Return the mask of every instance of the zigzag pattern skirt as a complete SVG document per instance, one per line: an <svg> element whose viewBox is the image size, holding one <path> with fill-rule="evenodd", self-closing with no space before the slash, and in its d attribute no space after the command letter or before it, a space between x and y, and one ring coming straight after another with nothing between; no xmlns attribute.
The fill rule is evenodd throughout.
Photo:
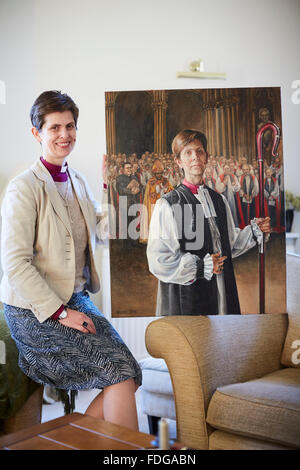
<svg viewBox="0 0 300 470"><path fill-rule="evenodd" d="M68 304L71 309L83 312L91 318L95 325L96 334L83 333L75 329L64 326L59 321L50 319L40 323L30 310L4 304L4 312L10 331L19 351L19 365L23 372L37 383L46 384L61 389L69 390L92 389L102 389L108 386L132 378L140 386L143 379L139 365L115 329L92 302L87 291L73 294Z"/></svg>

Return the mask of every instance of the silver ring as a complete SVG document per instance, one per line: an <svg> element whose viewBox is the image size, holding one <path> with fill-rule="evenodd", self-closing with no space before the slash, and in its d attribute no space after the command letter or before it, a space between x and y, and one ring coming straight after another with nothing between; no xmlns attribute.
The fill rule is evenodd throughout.
<svg viewBox="0 0 300 470"><path fill-rule="evenodd" d="M85 320L82 324L83 327L86 328L88 327L88 324Z"/></svg>

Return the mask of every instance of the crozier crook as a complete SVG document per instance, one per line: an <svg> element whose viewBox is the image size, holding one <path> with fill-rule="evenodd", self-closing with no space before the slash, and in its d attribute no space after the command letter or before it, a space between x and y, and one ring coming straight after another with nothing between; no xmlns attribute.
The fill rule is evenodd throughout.
<svg viewBox="0 0 300 470"><path fill-rule="evenodd" d="M261 218L265 217L264 204L264 165L262 153L262 141L263 135L266 130L271 129L273 134L273 138L272 155L274 158L278 155L276 154L280 140L280 130L278 126L273 122L269 122L260 128L256 135L257 149L257 155L259 171L259 217ZM265 259L264 255L265 249L265 234L263 234L263 240L260 246L259 253L259 267L260 305L260 313L265 313Z"/></svg>

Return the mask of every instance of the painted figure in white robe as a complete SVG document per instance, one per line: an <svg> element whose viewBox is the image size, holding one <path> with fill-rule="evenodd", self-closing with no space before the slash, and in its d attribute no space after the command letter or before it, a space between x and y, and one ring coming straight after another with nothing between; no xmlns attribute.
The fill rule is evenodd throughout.
<svg viewBox="0 0 300 470"><path fill-rule="evenodd" d="M280 231L284 231L285 221L285 212L284 191L284 178L282 161L280 155L276 156L270 167L272 171L273 176L275 176L278 183L279 191L279 195L278 202L280 214Z"/></svg>
<svg viewBox="0 0 300 470"><path fill-rule="evenodd" d="M241 210L240 217L242 221L241 228L248 225L255 216L257 212L257 198L259 191L259 186L258 181L255 175L250 173L250 167L248 164L244 164L242 167L243 174L241 176L239 180L240 185L240 189L239 193L241 204Z"/></svg>
<svg viewBox="0 0 300 470"><path fill-rule="evenodd" d="M271 222L271 226L274 231L279 231L280 227L280 218L279 199L280 195L279 194L279 187L277 179L272 174L272 168L267 168L265 172L264 187L265 209L265 214L269 214Z"/></svg>
<svg viewBox="0 0 300 470"><path fill-rule="evenodd" d="M156 315L202 315L225 314L241 314L233 267L232 258L241 255L262 241L262 232L270 233L270 218L257 219L242 230L235 226L229 205L225 197L203 185L203 175L207 161L207 141L205 135L199 131L183 130L174 138L172 148L177 164L184 172L184 180L180 185L157 201L150 224L147 254L150 272L159 279Z"/></svg>
<svg viewBox="0 0 300 470"><path fill-rule="evenodd" d="M212 172L213 174L211 167L206 167L205 173L204 180L205 185L212 189L216 191L216 180L217 179L213 178Z"/></svg>
<svg viewBox="0 0 300 470"><path fill-rule="evenodd" d="M240 189L240 184L236 175L232 173L229 165L224 165L224 172L217 180L216 187L217 191L225 196L229 204L234 221L236 227L238 227L239 223L236 198L236 194Z"/></svg>

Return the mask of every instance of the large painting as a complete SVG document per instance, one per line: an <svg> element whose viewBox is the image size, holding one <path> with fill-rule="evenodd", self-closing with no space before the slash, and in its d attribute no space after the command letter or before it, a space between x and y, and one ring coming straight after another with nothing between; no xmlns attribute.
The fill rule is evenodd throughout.
<svg viewBox="0 0 300 470"><path fill-rule="evenodd" d="M236 227L242 228L249 224L251 219L257 216L262 199L262 187L264 211L271 219L271 234L266 246L264 257L264 277L265 313L286 312L285 228L284 187L280 87L266 88L204 89L132 91L106 92L106 132L108 163L108 193L110 233L111 309L112 317L155 316L158 280L149 272L146 251L149 224L156 201L177 186L182 181L182 174L175 161L171 148L173 138L181 129L198 129L207 136L208 158L204 176L205 184L227 198ZM260 313L261 278L259 249L255 247L245 254L233 260L240 304L242 314ZM259 148L257 138L259 131L268 123L273 123L281 136L274 155L274 128L270 127L261 134ZM263 161L263 182L259 182L261 168L258 161L259 152ZM246 185L247 174L251 174L251 184Z"/></svg>

